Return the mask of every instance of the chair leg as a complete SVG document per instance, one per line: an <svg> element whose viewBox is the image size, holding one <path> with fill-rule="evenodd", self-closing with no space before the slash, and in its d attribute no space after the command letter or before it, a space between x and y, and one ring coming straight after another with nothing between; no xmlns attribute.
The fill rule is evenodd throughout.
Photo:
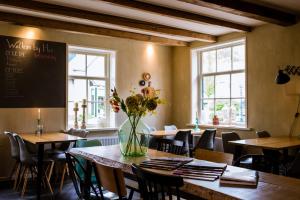
<svg viewBox="0 0 300 200"><path fill-rule="evenodd" d="M10 181L11 180L18 165L18 162L15 162L9 176L10 177Z"/></svg>
<svg viewBox="0 0 300 200"><path fill-rule="evenodd" d="M16 190L17 185L19 178L21 168L21 164L22 163L18 162L17 167L17 169L15 173L15 178L13 188L13 190Z"/></svg>
<svg viewBox="0 0 300 200"><path fill-rule="evenodd" d="M22 179L24 176L25 171L26 167L25 165L22 170L22 166L21 164L21 168L20 171L21 169L20 176L20 177L17 184L16 190L18 190L22 181Z"/></svg>
<svg viewBox="0 0 300 200"><path fill-rule="evenodd" d="M67 164L68 163L65 163L62 174L62 178L61 179L59 192L61 192L63 187L64 182L64 178L68 167Z"/></svg>
<svg viewBox="0 0 300 200"><path fill-rule="evenodd" d="M27 167L25 167L24 177L24 181L22 190L21 194L21 198L23 198L25 193L28 180L28 174L29 168Z"/></svg>
<svg viewBox="0 0 300 200"><path fill-rule="evenodd" d="M133 188L132 190L131 188L128 198L128 200L132 200L134 192Z"/></svg>
<svg viewBox="0 0 300 200"><path fill-rule="evenodd" d="M53 195L53 191L52 187L50 183L51 173L52 175L52 170L54 165L54 161L51 161L50 167L50 171L48 175L45 173L45 170L44 172L45 180L46 184L48 187L52 195Z"/></svg>
<svg viewBox="0 0 300 200"><path fill-rule="evenodd" d="M54 164L54 161L51 161L51 164L49 164L50 166L47 178L49 182L50 182L50 181L52 174L55 162Z"/></svg>

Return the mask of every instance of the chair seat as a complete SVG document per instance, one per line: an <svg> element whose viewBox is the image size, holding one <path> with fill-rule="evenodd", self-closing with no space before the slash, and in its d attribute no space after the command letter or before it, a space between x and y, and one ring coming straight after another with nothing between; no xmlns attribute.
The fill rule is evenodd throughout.
<svg viewBox="0 0 300 200"><path fill-rule="evenodd" d="M253 161L252 157L247 157L249 158L245 158L240 160L240 164L245 165L251 165Z"/></svg>

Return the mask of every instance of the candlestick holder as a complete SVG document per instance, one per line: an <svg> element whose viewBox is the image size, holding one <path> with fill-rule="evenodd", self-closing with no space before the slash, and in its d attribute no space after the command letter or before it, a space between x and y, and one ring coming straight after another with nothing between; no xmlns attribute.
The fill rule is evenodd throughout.
<svg viewBox="0 0 300 200"><path fill-rule="evenodd" d="M36 135L40 136L43 132L43 125L41 123L41 119L37 119L37 126L36 131Z"/></svg>
<svg viewBox="0 0 300 200"><path fill-rule="evenodd" d="M87 105L86 104L82 104L82 112L83 110L82 122L81 129L86 129L86 118L85 120L86 115L85 117Z"/></svg>
<svg viewBox="0 0 300 200"><path fill-rule="evenodd" d="M78 123L78 115L77 117L79 109L78 107L74 107L73 110L75 114L74 124L74 128L77 129L79 128Z"/></svg>

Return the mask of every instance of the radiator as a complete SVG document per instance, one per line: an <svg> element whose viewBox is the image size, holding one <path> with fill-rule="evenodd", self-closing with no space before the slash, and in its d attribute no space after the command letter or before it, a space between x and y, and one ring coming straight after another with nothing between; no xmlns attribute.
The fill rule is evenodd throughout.
<svg viewBox="0 0 300 200"><path fill-rule="evenodd" d="M100 140L102 145L105 146L114 145L119 143L119 138L116 136L111 136L107 137L100 137L99 140Z"/></svg>

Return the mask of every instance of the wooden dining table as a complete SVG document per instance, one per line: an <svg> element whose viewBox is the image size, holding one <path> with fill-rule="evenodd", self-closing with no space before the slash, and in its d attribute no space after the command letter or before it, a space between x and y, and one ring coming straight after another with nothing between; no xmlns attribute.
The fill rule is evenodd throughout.
<svg viewBox="0 0 300 200"><path fill-rule="evenodd" d="M241 150L239 147L243 146L247 146L257 148L273 150L278 150L276 151L282 150L283 152L284 157L287 158L288 154L288 149L299 148L300 148L300 138L298 137L280 136L282 137L272 137L260 138L248 139L232 141L229 141L229 143L236 145L237 149L236 147L237 157ZM274 173L279 173L279 166L275 165L274 168Z"/></svg>
<svg viewBox="0 0 300 200"><path fill-rule="evenodd" d="M198 136L202 134L205 131L201 129L196 130L192 129L178 129L176 130L159 130L150 132L151 137L152 136L159 137L174 136L176 135L178 131L187 131L191 130L191 133L193 136L198 135Z"/></svg>
<svg viewBox="0 0 300 200"><path fill-rule="evenodd" d="M267 173L259 172L259 179L257 188L229 187L221 186L218 179L214 181L209 181L188 179L184 178L184 186L180 189L182 193L191 195L195 198L211 199L216 200L255 199L255 200L259 199L286 200L298 200L300 196L300 192L299 187L300 183L299 179L290 178ZM149 149L146 156L136 157L124 157L120 152L119 145L114 145L112 146L86 147L87 148L74 148L70 150L70 153L76 156L80 156L84 158L89 162L86 163L94 162L98 162L105 165L121 168L126 173L133 175L131 168L132 163L139 164L144 161L152 158L165 157L183 157L181 156ZM233 172L241 172L250 170L227 165L226 171ZM159 173L168 174L173 173L170 171L165 171L155 170Z"/></svg>
<svg viewBox="0 0 300 200"><path fill-rule="evenodd" d="M37 199L39 200L41 197L41 193L42 173L43 169L44 149L44 145L47 144L64 143L75 142L78 140L86 139L79 137L63 133L55 132L51 133L43 133L39 135L32 133L21 133L17 134L20 135L23 139L25 141L34 145L37 145L38 152L37 156L38 160L37 183Z"/></svg>

